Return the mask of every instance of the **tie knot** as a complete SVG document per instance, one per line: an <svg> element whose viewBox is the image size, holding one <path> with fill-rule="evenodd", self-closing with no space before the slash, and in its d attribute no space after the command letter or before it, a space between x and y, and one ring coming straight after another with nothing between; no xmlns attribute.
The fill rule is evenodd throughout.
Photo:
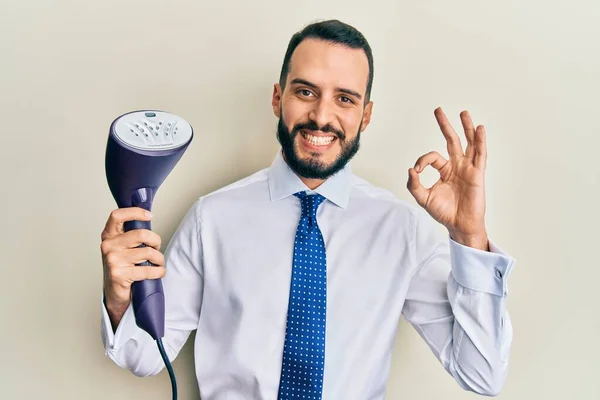
<svg viewBox="0 0 600 400"><path fill-rule="evenodd" d="M301 200L302 213L301 217L309 217L316 218L316 214L318 207L325 199L325 197L319 194L308 195L306 192L300 192L293 194Z"/></svg>

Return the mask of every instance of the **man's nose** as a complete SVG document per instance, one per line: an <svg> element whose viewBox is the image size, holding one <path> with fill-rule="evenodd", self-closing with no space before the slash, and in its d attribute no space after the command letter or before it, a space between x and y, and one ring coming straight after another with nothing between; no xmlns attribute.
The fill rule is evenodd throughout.
<svg viewBox="0 0 600 400"><path fill-rule="evenodd" d="M330 102L321 98L315 103L309 114L309 118L315 122L316 122L319 127L320 128L333 122L334 119L333 106Z"/></svg>

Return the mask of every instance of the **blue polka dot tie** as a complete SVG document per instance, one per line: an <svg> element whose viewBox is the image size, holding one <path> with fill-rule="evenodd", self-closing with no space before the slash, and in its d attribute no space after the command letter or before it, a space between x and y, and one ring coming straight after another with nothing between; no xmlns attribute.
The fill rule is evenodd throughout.
<svg viewBox="0 0 600 400"><path fill-rule="evenodd" d="M316 215L318 207L325 199L321 194L307 195L304 191L294 194L301 199L302 212L295 239L292 275L288 308L285 343L278 399L321 399L322 393L325 350L326 294L326 265L325 246L321 232L317 224Z"/></svg>

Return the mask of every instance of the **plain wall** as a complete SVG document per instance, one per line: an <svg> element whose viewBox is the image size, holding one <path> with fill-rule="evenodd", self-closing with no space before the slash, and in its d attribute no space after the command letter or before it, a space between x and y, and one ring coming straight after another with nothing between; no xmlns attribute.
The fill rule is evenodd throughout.
<svg viewBox="0 0 600 400"><path fill-rule="evenodd" d="M189 206L200 196L270 165L278 147L270 98L290 35L317 19L338 18L359 28L369 40L375 57L374 113L353 166L355 173L413 203L406 188L407 170L419 156L434 149L446 154L445 142L432 113L441 105L461 135L459 112L468 109L476 124L486 125L489 154L486 175L487 225L490 238L518 261L509 280L508 307L515 328L509 375L500 399L600 399L599 375L600 302L597 293L600 270L598 258L599 180L600 4L596 1L417 1L262 1L17 1L3 2L0 14L0 113L2 118L1 173L1 330L0 397L4 399L170 399L170 386L166 370L151 378L137 378L105 357L99 334L102 277L100 235L110 211L116 207L104 176L104 155L109 125L116 116L135 109L154 108L174 112L186 118L195 128L196 139L160 190L154 206L153 228L163 237L163 249ZM394 352L387 399L468 399L476 396L460 389L412 328L402 320ZM182 399L198 398L190 339L174 363ZM425 180L430 186L436 176L429 170Z"/></svg>

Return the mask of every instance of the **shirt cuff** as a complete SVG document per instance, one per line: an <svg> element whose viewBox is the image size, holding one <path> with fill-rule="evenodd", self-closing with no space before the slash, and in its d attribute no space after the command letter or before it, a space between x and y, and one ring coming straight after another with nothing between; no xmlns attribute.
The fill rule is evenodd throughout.
<svg viewBox="0 0 600 400"><path fill-rule="evenodd" d="M449 237L450 245L451 267L454 279L462 286L475 291L484 292L499 296L507 296L507 279L516 261L489 240L489 244L490 252L466 246L455 241Z"/></svg>
<svg viewBox="0 0 600 400"><path fill-rule="evenodd" d="M116 351L125 343L137 333L140 329L135 322L135 317L132 304L130 303L118 325L116 332L113 332L112 325L104 301L104 297L103 294L101 298L102 316L102 333L104 340L106 354L110 350Z"/></svg>

